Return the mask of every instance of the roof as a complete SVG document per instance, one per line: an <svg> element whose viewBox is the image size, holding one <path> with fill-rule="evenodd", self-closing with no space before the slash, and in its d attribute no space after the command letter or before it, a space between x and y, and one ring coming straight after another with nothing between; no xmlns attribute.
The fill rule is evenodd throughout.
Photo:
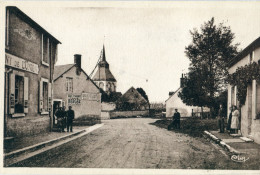
<svg viewBox="0 0 260 175"><path fill-rule="evenodd" d="M182 88L180 86L173 94L169 96L169 98L164 102L166 102L174 95L178 92L180 92L178 91Z"/></svg>
<svg viewBox="0 0 260 175"><path fill-rule="evenodd" d="M103 48L102 50L100 62L98 64L98 69L93 78L94 81L112 81L116 82L116 80L112 73L111 72L109 68L109 65L106 60L105 49L104 45L103 44Z"/></svg>
<svg viewBox="0 0 260 175"><path fill-rule="evenodd" d="M116 82L116 80L109 69L110 68L103 67L99 67L96 73L93 78L94 81L112 81Z"/></svg>
<svg viewBox="0 0 260 175"><path fill-rule="evenodd" d="M41 31L47 35L53 40L60 44L61 44L61 42L48 32L42 27L27 15L18 8L14 6L7 6L6 8L10 10L20 17L29 24L33 27L36 28Z"/></svg>
<svg viewBox="0 0 260 175"><path fill-rule="evenodd" d="M257 48L260 47L260 37L259 37L250 44L235 57L230 60L229 63L229 68L231 67L242 59L246 56L251 52Z"/></svg>
<svg viewBox="0 0 260 175"><path fill-rule="evenodd" d="M122 95L123 98L127 98L130 102L131 101L133 100L133 96L131 95L135 94L138 94L138 98L140 103L142 99L144 101L147 103L149 102L133 87L130 88Z"/></svg>
<svg viewBox="0 0 260 175"><path fill-rule="evenodd" d="M70 69L76 65L77 64L67 64L65 65L61 65L55 66L54 71L54 76L53 74L54 81L60 77L65 73L70 70Z"/></svg>
<svg viewBox="0 0 260 175"><path fill-rule="evenodd" d="M54 81L55 81L59 78L64 74L70 70L74 67L76 67L76 64L68 64L64 65L61 65L55 66L54 71ZM97 88L100 90L100 89L87 74L82 68L81 70L86 76L96 87Z"/></svg>

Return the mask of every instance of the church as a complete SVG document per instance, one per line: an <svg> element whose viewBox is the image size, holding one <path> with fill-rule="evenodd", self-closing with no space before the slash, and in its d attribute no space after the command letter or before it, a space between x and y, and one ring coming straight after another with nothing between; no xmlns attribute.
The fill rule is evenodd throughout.
<svg viewBox="0 0 260 175"><path fill-rule="evenodd" d="M111 72L109 68L109 65L107 61L106 62L105 48L103 44L103 49L100 56L100 60L98 64L98 69L95 74L93 78L92 78L94 82L95 82L98 87L108 94L109 94L112 92L116 92L116 90L117 82L115 78Z"/></svg>

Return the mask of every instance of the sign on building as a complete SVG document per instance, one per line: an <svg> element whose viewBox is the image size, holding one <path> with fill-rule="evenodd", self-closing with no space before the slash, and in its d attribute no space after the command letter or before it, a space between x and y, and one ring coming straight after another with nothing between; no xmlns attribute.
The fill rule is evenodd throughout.
<svg viewBox="0 0 260 175"><path fill-rule="evenodd" d="M94 93L82 93L82 98L83 100L92 101L98 101L99 99L99 98L98 94Z"/></svg>
<svg viewBox="0 0 260 175"><path fill-rule="evenodd" d="M37 74L38 74L39 70L38 65L29 61L23 59L7 53L5 55L5 64L8 66L12 67L26 71L31 72Z"/></svg>
<svg viewBox="0 0 260 175"><path fill-rule="evenodd" d="M81 95L68 94L68 99L67 97L68 101L68 106L73 105L80 105L81 103Z"/></svg>

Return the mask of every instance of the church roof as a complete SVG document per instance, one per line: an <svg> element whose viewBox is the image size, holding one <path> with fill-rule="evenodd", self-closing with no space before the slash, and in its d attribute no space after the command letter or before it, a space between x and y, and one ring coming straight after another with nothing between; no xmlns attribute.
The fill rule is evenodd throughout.
<svg viewBox="0 0 260 175"><path fill-rule="evenodd" d="M116 80L109 69L104 67L99 67L96 73L93 78L94 81L113 81L115 82Z"/></svg>
<svg viewBox="0 0 260 175"><path fill-rule="evenodd" d="M111 72L109 68L109 65L106 60L105 49L104 45L103 44L103 49L101 54L101 58L98 66L98 69L95 74L93 78L91 78L95 81L112 81L116 82L116 80L112 73Z"/></svg>

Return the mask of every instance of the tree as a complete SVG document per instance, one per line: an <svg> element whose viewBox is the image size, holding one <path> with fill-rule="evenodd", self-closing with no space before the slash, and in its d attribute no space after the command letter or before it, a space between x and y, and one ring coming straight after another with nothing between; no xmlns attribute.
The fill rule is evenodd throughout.
<svg viewBox="0 0 260 175"><path fill-rule="evenodd" d="M237 48L239 44L232 44L235 37L234 33L232 33L230 27L226 27L222 22L218 26L214 24L214 18L213 18L202 25L199 32L197 29L190 31L192 38L192 43L185 48L185 52L191 63L189 69L190 71L186 79L185 87L179 95L186 104L200 106L204 105L210 107L212 115L213 109L216 105L216 97L222 92L226 89L226 81L228 74L228 61L232 58L238 54ZM189 90L193 88L193 91Z"/></svg>
<svg viewBox="0 0 260 175"><path fill-rule="evenodd" d="M136 88L136 89L146 100L148 102L149 110L150 112L150 103L148 97L146 93L143 89L144 88L139 87L141 88Z"/></svg>
<svg viewBox="0 0 260 175"><path fill-rule="evenodd" d="M148 103L149 101L148 97L145 91L140 87L141 88L136 88L136 89L147 101Z"/></svg>

